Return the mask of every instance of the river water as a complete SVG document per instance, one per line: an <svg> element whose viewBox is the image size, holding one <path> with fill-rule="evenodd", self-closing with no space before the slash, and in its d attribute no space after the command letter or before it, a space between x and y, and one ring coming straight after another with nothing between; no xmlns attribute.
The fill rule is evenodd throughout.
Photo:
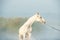
<svg viewBox="0 0 60 40"><path fill-rule="evenodd" d="M35 22L32 26L33 30L32 33L31 40L60 40L60 32L51 28L46 25L39 23ZM7 30L5 29L6 30L1 29L0 32L0 40L18 40L19 39L18 34L18 29L17 32L14 32L11 28L9 32L8 28Z"/></svg>

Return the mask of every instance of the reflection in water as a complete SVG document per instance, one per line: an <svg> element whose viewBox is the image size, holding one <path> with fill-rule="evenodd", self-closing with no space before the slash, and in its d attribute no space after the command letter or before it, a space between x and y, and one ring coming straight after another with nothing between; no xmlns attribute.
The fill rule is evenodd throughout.
<svg viewBox="0 0 60 40"><path fill-rule="evenodd" d="M60 40L60 37L59 39L60 35L59 37L57 35L57 31L51 30L41 24L39 26L39 23L34 24L31 26L33 26L33 30L31 40ZM18 37L18 33L14 32L12 32L6 31L7 32L3 31L5 32L1 32L0 35L0 40L18 40L19 38ZM37 27L37 25L38 25L38 26Z"/></svg>

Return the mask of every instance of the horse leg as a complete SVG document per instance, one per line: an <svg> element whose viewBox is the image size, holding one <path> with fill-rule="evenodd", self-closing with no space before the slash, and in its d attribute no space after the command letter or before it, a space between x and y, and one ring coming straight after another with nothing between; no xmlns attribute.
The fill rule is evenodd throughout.
<svg viewBox="0 0 60 40"><path fill-rule="evenodd" d="M28 27L28 31L27 31L25 36L26 40L30 40L31 36L32 29L31 25Z"/></svg>
<svg viewBox="0 0 60 40"><path fill-rule="evenodd" d="M23 40L23 35L19 35L19 40Z"/></svg>
<svg viewBox="0 0 60 40"><path fill-rule="evenodd" d="M28 33L29 36L28 37L29 40L31 40L31 33Z"/></svg>
<svg viewBox="0 0 60 40"><path fill-rule="evenodd" d="M31 33L27 32L25 36L25 38L26 40L30 40L31 36Z"/></svg>
<svg viewBox="0 0 60 40"><path fill-rule="evenodd" d="M30 24L30 29L29 29L28 34L28 36L29 34L28 39L31 40L31 36L32 28Z"/></svg>
<svg viewBox="0 0 60 40"><path fill-rule="evenodd" d="M26 33L25 36L25 40L28 40L28 33Z"/></svg>

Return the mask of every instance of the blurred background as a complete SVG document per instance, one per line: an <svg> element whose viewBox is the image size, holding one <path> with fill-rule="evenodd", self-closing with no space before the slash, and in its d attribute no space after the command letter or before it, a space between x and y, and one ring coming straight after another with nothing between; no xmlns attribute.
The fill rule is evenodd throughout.
<svg viewBox="0 0 60 40"><path fill-rule="evenodd" d="M1 0L0 3L1 7L0 5L0 40L18 40L18 29L25 23L23 22L27 22L26 21L30 16L34 15L37 11L41 13L39 14L46 19L44 20L48 21L46 22L47 24L44 24L46 25L40 23L36 22L32 25L33 28L32 35L31 39L34 40L60 40L60 31L55 30L48 26L47 25L48 24L54 27L58 29L60 29L60 17L59 19L60 15L60 0Z"/></svg>

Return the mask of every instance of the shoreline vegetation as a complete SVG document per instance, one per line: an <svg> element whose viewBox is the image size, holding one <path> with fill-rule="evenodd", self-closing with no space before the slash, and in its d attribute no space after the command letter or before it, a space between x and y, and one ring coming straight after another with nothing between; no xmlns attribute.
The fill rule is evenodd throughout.
<svg viewBox="0 0 60 40"><path fill-rule="evenodd" d="M0 32L5 31L12 31L13 33L13 31L17 32L19 27L29 18L23 18L19 17L15 18L8 18L0 17Z"/></svg>

